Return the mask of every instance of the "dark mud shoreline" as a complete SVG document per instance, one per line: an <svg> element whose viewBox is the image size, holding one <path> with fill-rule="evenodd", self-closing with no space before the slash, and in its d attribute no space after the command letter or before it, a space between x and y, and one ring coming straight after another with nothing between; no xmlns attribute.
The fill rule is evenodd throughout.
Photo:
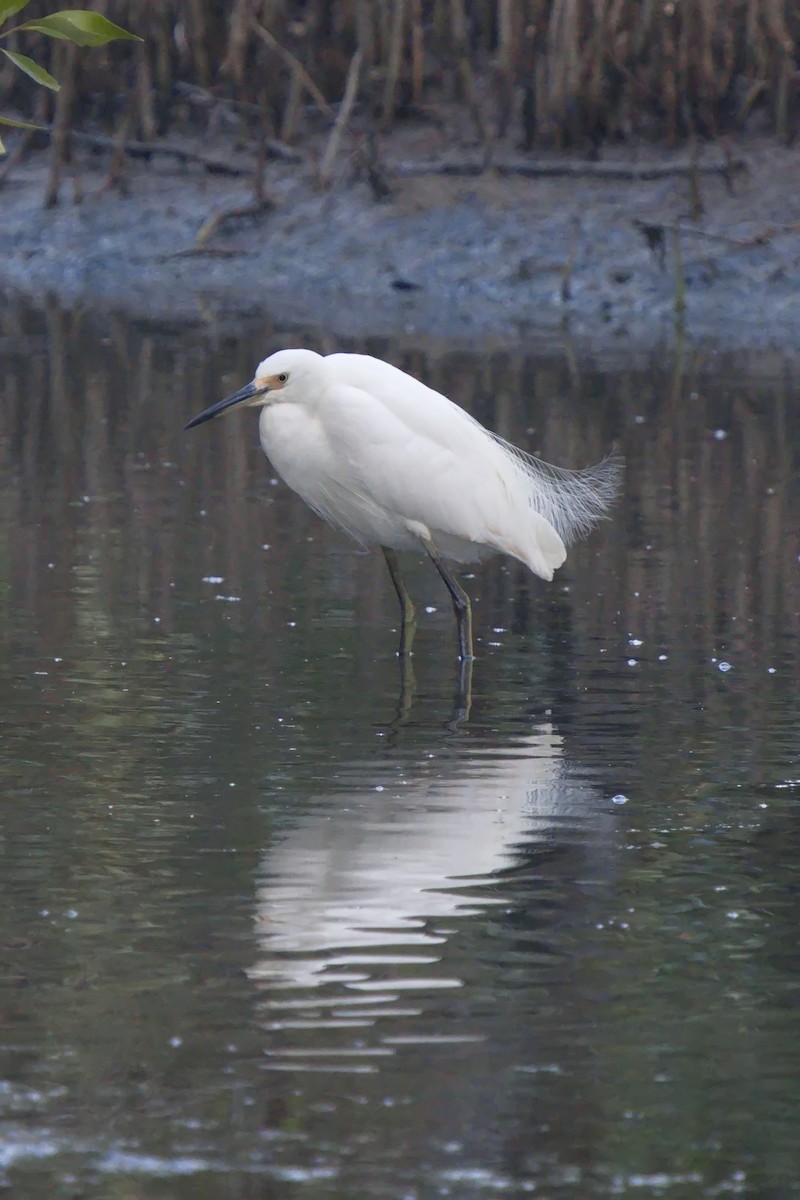
<svg viewBox="0 0 800 1200"><path fill-rule="evenodd" d="M365 181L342 178L326 193L315 188L311 166L276 162L267 168L267 189L275 205L261 216L228 220L208 243L207 253L191 254L199 229L212 214L251 202L249 180L222 177L163 157L129 163L127 196L103 187L106 165L102 158L80 150L73 168L82 198L74 203L75 181L67 177L57 209L41 209L46 163L43 154L18 166L0 190L0 284L8 304L17 296L162 322L207 323L231 330L244 319L269 320L277 329L322 328L333 335L400 335L422 343L431 340L502 345L529 343L567 327L573 340L601 351L630 353L672 340L680 327L687 338L728 349L775 346L795 355L800 343L800 152L761 139L732 147L747 165L730 188L719 173L700 176L703 216L690 219L688 178L680 173L655 179L525 178L487 173L479 177L393 176L391 198L376 203ZM629 167L686 163L686 153L650 149L610 151L602 161ZM637 222L667 226L663 264L649 247ZM678 225L686 305L681 319L675 310L680 271L674 245ZM723 161L717 149L708 146L699 160L704 167ZM419 157L419 147L397 145L394 158ZM205 142L194 149L214 154Z"/></svg>

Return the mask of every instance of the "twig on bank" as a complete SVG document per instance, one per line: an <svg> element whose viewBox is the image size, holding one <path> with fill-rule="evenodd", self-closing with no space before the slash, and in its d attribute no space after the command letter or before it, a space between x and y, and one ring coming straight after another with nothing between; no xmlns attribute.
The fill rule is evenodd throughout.
<svg viewBox="0 0 800 1200"><path fill-rule="evenodd" d="M220 211L213 215L205 221L198 232L193 249L194 252L199 252L205 249L209 241L225 222L229 220L258 216L270 211L275 207L271 198L265 197L245 205L241 205Z"/></svg>
<svg viewBox="0 0 800 1200"><path fill-rule="evenodd" d="M225 258L241 257L247 254L247 250L223 247L192 246L155 259L156 262L166 262L174 259L203 256Z"/></svg>
<svg viewBox="0 0 800 1200"><path fill-rule="evenodd" d="M714 164L699 164L693 169L691 162L655 163L642 165L569 160L561 161L524 159L508 162L492 162L491 170L502 176L518 175L523 177L552 178L565 177L637 181L646 181L675 176L687 176L694 170L701 174L728 176L732 168L738 171L747 170L746 160L740 159ZM399 176L434 175L474 177L483 174L488 168L484 160L471 159L448 162L426 161L408 161L391 164L390 171Z"/></svg>
<svg viewBox="0 0 800 1200"><path fill-rule="evenodd" d="M800 227L800 223L777 227L769 227L759 233L748 238L739 238L692 227L684 224L652 221L644 221L634 218L632 222L644 235L651 249L654 238L667 232L674 234L687 234L740 248L749 248L765 244L783 232L792 232Z"/></svg>

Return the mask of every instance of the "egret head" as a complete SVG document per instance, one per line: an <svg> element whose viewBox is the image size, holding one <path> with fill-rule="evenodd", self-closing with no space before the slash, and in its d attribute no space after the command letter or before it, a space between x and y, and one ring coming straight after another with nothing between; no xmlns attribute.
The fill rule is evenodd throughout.
<svg viewBox="0 0 800 1200"><path fill-rule="evenodd" d="M213 404L187 423L186 430L212 419L235 407L260 407L277 402L296 401L309 390L309 386L320 371L323 360L316 352L303 349L285 349L272 354L258 365L253 380L243 388L222 400Z"/></svg>

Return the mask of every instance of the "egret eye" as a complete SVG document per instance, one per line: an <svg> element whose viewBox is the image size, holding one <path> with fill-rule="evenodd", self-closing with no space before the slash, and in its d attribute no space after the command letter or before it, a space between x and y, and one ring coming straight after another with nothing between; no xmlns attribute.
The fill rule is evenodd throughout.
<svg viewBox="0 0 800 1200"><path fill-rule="evenodd" d="M279 374L277 378L279 382L284 383L288 380L288 374L284 372Z"/></svg>

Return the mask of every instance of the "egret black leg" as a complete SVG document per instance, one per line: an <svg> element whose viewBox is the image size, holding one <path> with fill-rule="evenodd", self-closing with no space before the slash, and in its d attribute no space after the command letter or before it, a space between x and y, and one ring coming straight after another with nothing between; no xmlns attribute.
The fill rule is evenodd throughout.
<svg viewBox="0 0 800 1200"><path fill-rule="evenodd" d="M465 591L453 576L436 550L430 542L423 541L423 545L445 583L451 596L457 624L459 647L459 654L462 661L470 661L474 659L472 632L472 616L470 599Z"/></svg>
<svg viewBox="0 0 800 1200"><path fill-rule="evenodd" d="M458 671L459 671L454 699L452 720L450 724L453 729L457 728L461 723L469 719L472 700L472 681L473 659L460 659Z"/></svg>
<svg viewBox="0 0 800 1200"><path fill-rule="evenodd" d="M410 653L416 626L416 620L414 606L400 573L398 561L395 551L386 547L381 547L385 560L401 606L401 633L398 653L401 658Z"/></svg>

